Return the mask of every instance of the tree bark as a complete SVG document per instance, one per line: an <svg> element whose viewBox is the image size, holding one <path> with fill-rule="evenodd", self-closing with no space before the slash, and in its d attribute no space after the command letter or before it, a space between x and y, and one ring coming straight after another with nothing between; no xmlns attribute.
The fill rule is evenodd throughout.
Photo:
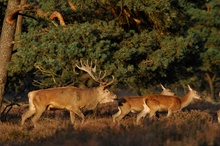
<svg viewBox="0 0 220 146"><path fill-rule="evenodd" d="M209 84L210 92L211 99L214 99L214 88L213 81L208 73L204 74L206 75L206 78Z"/></svg>
<svg viewBox="0 0 220 146"><path fill-rule="evenodd" d="M2 101L5 89L5 85L7 80L7 72L6 67L9 60L10 62L11 56L11 52L12 54L14 36L15 31L16 27L16 21L13 22L15 23L9 24L6 22L6 18L10 13L12 11L17 8L17 7L20 3L20 0L9 0L8 3L5 16L3 23L1 35L0 46L0 108L1 110Z"/></svg>
<svg viewBox="0 0 220 146"><path fill-rule="evenodd" d="M18 15L17 20L16 28L15 33L15 39L14 37L15 42L19 41L20 39L20 38L22 31L22 26L23 16L22 15ZM27 1L28 0L21 0L20 5L25 5ZM18 48L18 44L16 42L13 48L13 50L16 50ZM23 13L23 11L19 12L22 13Z"/></svg>

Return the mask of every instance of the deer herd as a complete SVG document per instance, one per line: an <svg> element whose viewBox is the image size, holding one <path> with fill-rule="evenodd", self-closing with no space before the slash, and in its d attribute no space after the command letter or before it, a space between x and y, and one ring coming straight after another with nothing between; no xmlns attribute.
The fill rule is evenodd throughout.
<svg viewBox="0 0 220 146"><path fill-rule="evenodd" d="M120 124L120 122L128 113L132 112L137 114L136 119L136 124L139 124L140 119L144 117L149 114L150 119L156 115L156 112L167 111L167 118L173 113L179 111L183 108L189 105L193 98L197 99L201 99L200 95L188 85L188 93L184 97L180 97L176 96L171 90L161 85L162 91L160 94L151 95L143 96L131 96L119 98L112 92L105 88L110 85L114 83L114 75L111 81L104 80L106 73L102 74L102 72L96 74L96 65L89 64L89 62L83 63L81 59L80 65L76 64L75 66L80 70L84 71L90 75L93 80L100 84L98 87L88 88L79 88L72 86L54 88L44 89L32 91L28 93L29 105L29 110L25 112L22 116L21 121L21 126L23 126L25 122L29 117L33 116L32 121L34 127L37 127L37 122L40 117L44 111L52 109L64 109L69 111L71 124L74 125L75 121L75 115L81 118L81 123L85 122L85 117L83 113L84 110L92 110L96 108L99 104L116 101L118 108L118 112L112 115L113 122ZM218 114L218 120L220 123L220 111L216 114Z"/></svg>

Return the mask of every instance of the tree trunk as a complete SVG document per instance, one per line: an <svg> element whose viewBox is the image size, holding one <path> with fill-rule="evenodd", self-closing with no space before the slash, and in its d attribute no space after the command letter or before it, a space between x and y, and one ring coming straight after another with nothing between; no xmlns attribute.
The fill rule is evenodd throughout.
<svg viewBox="0 0 220 146"><path fill-rule="evenodd" d="M15 42L19 41L20 39L20 38L22 31L22 26L23 16L22 15L18 15L17 20L16 28L15 33L15 39L14 37ZM25 5L27 1L28 0L21 0L20 5ZM13 46L13 50L15 50L19 47L18 44L20 43L15 43L14 48ZM23 11L20 11L20 13L23 13Z"/></svg>
<svg viewBox="0 0 220 146"><path fill-rule="evenodd" d="M213 82L209 74L208 73L204 74L206 75L206 78L209 84L210 91L210 95L212 100L214 99L214 87Z"/></svg>
<svg viewBox="0 0 220 146"><path fill-rule="evenodd" d="M9 0L8 3L5 16L3 23L1 35L0 46L0 108L1 108L3 96L4 94L6 81L7 79L7 72L6 67L9 60L10 62L11 56L11 52L12 54L14 36L15 31L16 27L16 20L14 23L10 24L9 25L6 21L6 18L10 12L14 10L19 5L20 1L18 0Z"/></svg>

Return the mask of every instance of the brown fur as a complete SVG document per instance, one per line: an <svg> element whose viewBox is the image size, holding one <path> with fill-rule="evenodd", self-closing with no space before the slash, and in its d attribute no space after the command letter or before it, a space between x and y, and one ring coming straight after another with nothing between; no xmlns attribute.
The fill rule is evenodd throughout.
<svg viewBox="0 0 220 146"><path fill-rule="evenodd" d="M114 123L117 119L117 122L120 122L121 119L130 112L137 113L142 112L140 111L144 110L143 104L143 102L144 104L143 99L146 96L129 96L131 97L122 98L122 99L118 101L118 107L119 111L115 114L112 116L113 120ZM170 89L166 88L162 85L161 86L163 90L161 93L161 94L166 95L174 95L174 94ZM138 123L139 119L137 117L137 123ZM139 113L138 116L136 116L139 117ZM141 114L143 113L140 113L140 115Z"/></svg>
<svg viewBox="0 0 220 146"><path fill-rule="evenodd" d="M150 113L150 117L154 116L157 111L168 111L167 116L168 117L174 112L179 111L183 108L189 105L193 98L197 99L201 99L201 97L198 93L197 91L190 89L192 88L188 85L189 92L183 97L174 96L156 95L147 96L143 98L145 103L148 106L145 106L147 110L147 112L142 112L142 115L139 116L139 120L141 117L145 117L148 112ZM149 109L151 110L148 110Z"/></svg>
<svg viewBox="0 0 220 146"><path fill-rule="evenodd" d="M47 109L55 108L58 109L65 109L69 111L70 111L70 115L71 123L74 124L75 118L75 114L79 116L82 120L83 123L84 119L84 116L82 112L82 110L91 110L96 108L99 103L113 102L116 97L116 95L111 92L103 87L104 86L100 86L98 87L90 88L86 89L82 89L74 87L66 87L54 88L38 90L29 92L28 94L29 102L29 110L25 113L22 116L21 126L22 125L24 125L25 120L33 115L34 115L32 121L35 127L36 127L37 120L41 117L42 113Z"/></svg>
<svg viewBox="0 0 220 146"><path fill-rule="evenodd" d="M97 82L101 85L98 87L83 89L71 86L67 87L54 88L38 90L29 92L28 94L29 102L29 110L25 113L22 116L21 125L24 125L25 120L33 115L32 121L35 127L38 120L41 116L44 111L48 109L48 110L52 108L59 109L65 109L69 111L70 113L70 119L72 124L74 124L75 120L75 115L78 115L82 120L83 123L84 121L84 115L81 110L91 110L96 108L98 104L103 103L109 102L113 102L116 97L116 95L104 88L108 86L114 82L114 77L113 75L113 80L109 82L103 80L106 74L106 72L101 78L101 71L99 75L100 76L95 76L96 72L96 64L93 68L92 61L90 66L88 60L84 65L81 59L80 62L81 66L80 66L76 64L77 68L86 72Z"/></svg>

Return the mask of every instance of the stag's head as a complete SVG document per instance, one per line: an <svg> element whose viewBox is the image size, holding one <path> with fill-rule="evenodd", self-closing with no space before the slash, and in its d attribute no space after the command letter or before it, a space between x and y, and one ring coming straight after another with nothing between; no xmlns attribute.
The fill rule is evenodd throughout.
<svg viewBox="0 0 220 146"><path fill-rule="evenodd" d="M100 102L101 104L110 102L114 102L114 100L118 97L112 92L111 92L107 89L101 90L101 87L100 89L99 87L100 91L101 93L102 91L102 94Z"/></svg>
<svg viewBox="0 0 220 146"><path fill-rule="evenodd" d="M104 88L112 84L113 84L114 80L114 76L112 76L112 80L110 82L106 80L104 82L104 79L106 75L106 70L103 75L101 71L98 73L96 73L96 66L95 64L93 68L93 64L91 60L90 66L88 61L88 59L84 65L81 59L80 62L80 67L77 63L76 66L77 68L86 72L92 77L92 79L98 83L99 83L99 87L97 87L97 89L99 93L99 95L103 95L101 97L101 102L99 103L103 103L112 102L118 97L113 93L111 92L107 89Z"/></svg>

